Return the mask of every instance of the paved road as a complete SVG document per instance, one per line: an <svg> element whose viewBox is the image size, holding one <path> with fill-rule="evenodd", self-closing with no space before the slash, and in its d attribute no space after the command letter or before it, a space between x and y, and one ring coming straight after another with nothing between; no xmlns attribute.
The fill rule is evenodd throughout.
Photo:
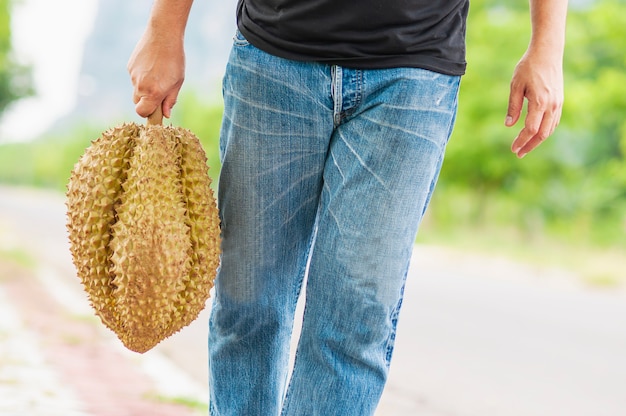
<svg viewBox="0 0 626 416"><path fill-rule="evenodd" d="M431 247L417 246L415 252L398 331L397 345L389 382L376 416L626 416L626 296L620 292L592 290L571 283L571 276L559 271L538 269L497 259L478 258ZM71 265L65 234L63 198L57 194L24 191L0 187L0 247L15 246L27 247L49 270L54 270L74 293L81 292ZM167 357L199 384L206 386L206 310L195 323L157 347L157 352Z"/></svg>

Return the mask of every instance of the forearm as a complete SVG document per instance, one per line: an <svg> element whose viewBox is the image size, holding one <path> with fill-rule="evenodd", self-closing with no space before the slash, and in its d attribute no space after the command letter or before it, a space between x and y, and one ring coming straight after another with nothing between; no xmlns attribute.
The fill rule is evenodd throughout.
<svg viewBox="0 0 626 416"><path fill-rule="evenodd" d="M192 5L193 0L155 0L153 4L147 27L155 36L165 36L182 40L184 36L186 26Z"/></svg>
<svg viewBox="0 0 626 416"><path fill-rule="evenodd" d="M568 0L529 0L530 4L532 34L529 47L529 51L535 51L544 54L549 54L555 57L562 57L565 43L565 31Z"/></svg>

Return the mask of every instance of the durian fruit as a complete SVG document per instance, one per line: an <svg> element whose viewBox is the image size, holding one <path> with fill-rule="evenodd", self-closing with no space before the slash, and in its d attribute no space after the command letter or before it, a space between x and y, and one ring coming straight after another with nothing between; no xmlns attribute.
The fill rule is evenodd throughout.
<svg viewBox="0 0 626 416"><path fill-rule="evenodd" d="M72 256L79 277L95 312L106 326L113 331L128 349L138 352L145 352L193 321L204 307L218 267L220 250L218 213L209 178L206 155L198 139L187 129L161 126L161 124L144 126L128 123L106 131L88 147L72 171L67 190L67 225Z"/></svg>

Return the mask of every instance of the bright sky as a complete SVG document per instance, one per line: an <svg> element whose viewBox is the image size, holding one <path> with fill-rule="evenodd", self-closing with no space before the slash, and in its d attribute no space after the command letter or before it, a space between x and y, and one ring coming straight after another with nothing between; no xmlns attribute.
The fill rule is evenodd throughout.
<svg viewBox="0 0 626 416"><path fill-rule="evenodd" d="M27 140L44 131L58 118L71 110L75 99L83 45L93 26L98 0L20 0L15 6L11 15L13 45L21 61L32 64L37 96L20 101L0 119L0 142L11 140Z"/></svg>

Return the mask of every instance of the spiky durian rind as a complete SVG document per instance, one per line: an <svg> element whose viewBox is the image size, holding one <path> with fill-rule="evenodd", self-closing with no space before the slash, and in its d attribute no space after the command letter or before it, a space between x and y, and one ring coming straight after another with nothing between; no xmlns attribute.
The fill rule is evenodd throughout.
<svg viewBox="0 0 626 416"><path fill-rule="evenodd" d="M141 126L131 123L107 131L87 148L72 172L67 190L68 228L72 256L79 276L94 310L108 328L114 331L127 348L143 353L193 321L204 307L214 280L219 261L219 221L204 151L198 139L189 130L159 126Z"/></svg>
<svg viewBox="0 0 626 416"><path fill-rule="evenodd" d="M112 253L109 247L111 226L115 223L115 213L121 191L121 185L126 177L126 171L134 145L134 138L139 136L140 127L133 124L125 124L104 132L101 137L93 141L74 167L68 184L67 199L67 227L69 232L70 248L78 274L94 309L105 325L114 331L118 329L110 306L112 289L109 264Z"/></svg>
<svg viewBox="0 0 626 416"><path fill-rule="evenodd" d="M187 130L181 129L178 132L181 145L182 192L187 208L187 223L190 227L190 238L192 246L192 262L189 277L185 282L187 288L182 293L180 308L186 308L190 311L185 318L189 323L194 320L204 307L206 299L191 295L197 290L210 290L213 285L215 274L207 273L207 270L216 271L219 265L220 245L220 228L218 211L211 187L211 181L208 175L207 157L197 137Z"/></svg>

